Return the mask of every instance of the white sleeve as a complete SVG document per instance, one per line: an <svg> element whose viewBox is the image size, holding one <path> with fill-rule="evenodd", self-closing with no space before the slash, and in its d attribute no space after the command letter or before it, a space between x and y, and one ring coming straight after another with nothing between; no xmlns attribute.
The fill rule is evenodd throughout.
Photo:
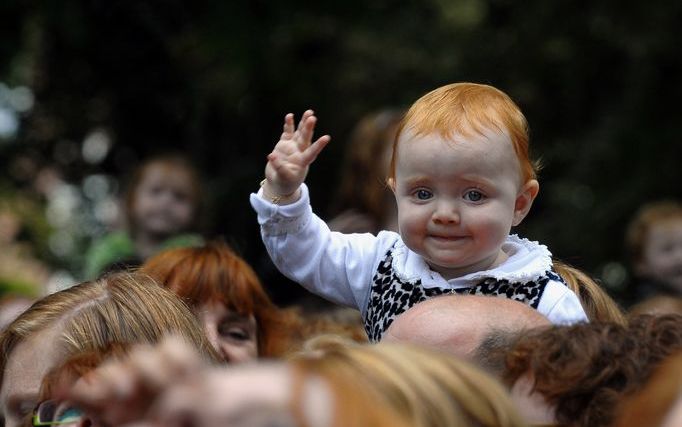
<svg viewBox="0 0 682 427"><path fill-rule="evenodd" d="M550 280L546 286L538 306L538 311L547 317L553 324L566 325L582 322L589 322L586 314L582 306L578 297L564 284L558 281Z"/></svg>
<svg viewBox="0 0 682 427"><path fill-rule="evenodd" d="M269 254L277 268L286 276L313 292L336 303L359 308L364 314L368 301L369 291L374 268L382 251L387 250L387 242L371 234L344 234L330 231L327 225L311 211L308 188L303 183L301 197L297 202L287 205L277 205L271 203L262 197L262 189L256 194L251 194L250 199L251 205L257 213L263 241Z"/></svg>

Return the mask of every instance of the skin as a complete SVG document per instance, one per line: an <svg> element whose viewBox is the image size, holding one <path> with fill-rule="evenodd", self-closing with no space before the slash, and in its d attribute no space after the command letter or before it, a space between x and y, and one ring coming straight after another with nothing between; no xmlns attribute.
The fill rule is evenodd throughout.
<svg viewBox="0 0 682 427"><path fill-rule="evenodd" d="M68 394L68 398L89 413L98 415L99 425L152 426L216 426L221 425L258 427L295 425L290 409L294 391L292 370L283 363L246 364L235 367L207 367L192 348L178 338L169 338L156 347L140 347L133 350L127 359L107 362L92 373L79 379ZM326 427L332 425L333 396L328 385L320 379L308 378L302 388L303 414L309 426Z"/></svg>
<svg viewBox="0 0 682 427"><path fill-rule="evenodd" d="M678 398L669 412L666 416L660 427L673 427L682 425L682 393Z"/></svg>
<svg viewBox="0 0 682 427"><path fill-rule="evenodd" d="M408 247L423 257L431 269L448 279L496 267L508 258L501 248L512 227L519 224L527 214L540 187L535 179L522 184L519 163L507 134L489 131L482 135L473 133L466 138L458 136L449 141L437 135L415 136L407 132L399 139L395 177L389 183L394 191L398 207L398 218L400 234Z"/></svg>
<svg viewBox="0 0 682 427"><path fill-rule="evenodd" d="M48 371L62 361L64 356L58 349L56 339L59 335L59 330L51 328L35 334L17 345L8 358L0 391L0 407L5 416L5 427L19 427L25 416L31 413L37 404L42 379Z"/></svg>
<svg viewBox="0 0 682 427"><path fill-rule="evenodd" d="M241 363L256 359L258 355L257 332L257 325L253 315L245 316L227 309L221 302L211 301L199 307L197 311L197 317L209 341L216 350L229 363Z"/></svg>
<svg viewBox="0 0 682 427"><path fill-rule="evenodd" d="M537 311L522 303L506 299L469 295L435 297L417 304L396 318L388 329L382 341L410 343L435 349L476 362L471 358L482 341L492 329L498 329L518 331L526 329L551 325L549 320ZM444 325L435 329L433 325Z"/></svg>
<svg viewBox="0 0 682 427"><path fill-rule="evenodd" d="M547 402L541 394L532 390L534 385L533 378L529 375L523 375L515 382L510 391L510 396L515 406L523 418L527 421L529 425L536 425L540 426L547 425L553 425L556 423L555 416L555 408Z"/></svg>
<svg viewBox="0 0 682 427"><path fill-rule="evenodd" d="M192 199L192 190L190 178L185 171L172 169L160 163L148 167L136 191L133 206L133 213L136 223L136 231L141 253L150 252L148 246L186 228L192 220L194 213L194 203Z"/></svg>
<svg viewBox="0 0 682 427"><path fill-rule="evenodd" d="M205 426L227 425L236 427L297 426L293 418L289 406L293 397L293 383L292 372L283 364L262 364L241 367L234 369L215 369L204 373L199 382L189 382L174 387L167 391L157 404L155 410L159 417L159 425L183 425L178 422L182 416L192 418L194 425ZM304 397L304 408L309 425L322 427L331 425L330 415L333 411L330 392L322 381L312 381L305 384Z"/></svg>
<svg viewBox="0 0 682 427"><path fill-rule="evenodd" d="M531 328L551 326L549 320L537 311L522 303L506 299L469 295L436 297L417 304L396 318L387 331L382 341L410 343L444 352L479 364L476 350L489 333L493 330L509 331L511 335ZM522 376L513 386L510 392L514 404L526 421L531 425L551 425L554 421L554 410L541 395L532 390L532 381L526 376Z"/></svg>
<svg viewBox="0 0 682 427"><path fill-rule="evenodd" d="M644 247L643 256L638 268L641 275L652 278L665 284L675 290L678 294L682 295L682 219L672 220L653 225L648 234Z"/></svg>
<svg viewBox="0 0 682 427"><path fill-rule="evenodd" d="M263 195L270 200L277 200L277 203L283 205L293 203L300 198L300 186L304 181L310 165L329 142L331 138L327 135L322 136L312 143L312 137L317 120L312 110L306 110L303 115L296 129L294 125L294 115L290 113L285 116L282 135L272 152L268 155L265 173L266 178L263 187Z"/></svg>

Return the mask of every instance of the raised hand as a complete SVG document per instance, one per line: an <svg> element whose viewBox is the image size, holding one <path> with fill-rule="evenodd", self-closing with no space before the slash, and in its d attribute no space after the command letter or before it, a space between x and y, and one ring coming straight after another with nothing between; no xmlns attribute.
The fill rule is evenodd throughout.
<svg viewBox="0 0 682 427"><path fill-rule="evenodd" d="M317 119L312 110L306 110L302 117L296 129L294 125L294 115L290 113L285 116L283 131L279 141L268 156L268 162L265 169L265 175L266 179L263 188L266 197L272 200L292 202L298 199L297 190L304 181L310 165L331 139L329 135L322 136L312 143L312 139Z"/></svg>

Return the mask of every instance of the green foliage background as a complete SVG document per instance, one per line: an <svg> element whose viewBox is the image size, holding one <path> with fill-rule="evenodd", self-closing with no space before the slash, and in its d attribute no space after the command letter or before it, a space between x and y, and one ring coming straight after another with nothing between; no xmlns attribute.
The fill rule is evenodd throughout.
<svg viewBox="0 0 682 427"><path fill-rule="evenodd" d="M205 174L212 202L206 230L227 236L251 260L262 252L254 215L248 204L248 194L257 188L268 152L278 137L283 113L314 107L320 118L319 130L333 135L333 142L314 165L309 179L315 208L324 215L338 181L338 168L350 128L365 113L386 106L406 106L428 90L453 81L489 82L510 94L522 107L531 125L533 152L542 157L541 194L520 233L546 243L556 256L585 269L617 287L623 280L604 277L604 266L625 263L622 238L626 222L641 203L661 198L681 198L681 177L679 140L682 60L679 45L682 2L613 0L576 1L446 0L358 0L306 2L145 0L4 0L0 6L0 81L31 86L36 96L36 106L22 118L22 129L14 142L0 146L3 180L19 188L26 183L7 173L15 156L29 155L43 163L55 162L68 143L79 141L94 127L108 129L116 146L103 164L92 167L76 157L59 165L73 182L99 169L122 177L138 159L159 150L174 149L188 153ZM622 286L612 290L623 296Z"/></svg>

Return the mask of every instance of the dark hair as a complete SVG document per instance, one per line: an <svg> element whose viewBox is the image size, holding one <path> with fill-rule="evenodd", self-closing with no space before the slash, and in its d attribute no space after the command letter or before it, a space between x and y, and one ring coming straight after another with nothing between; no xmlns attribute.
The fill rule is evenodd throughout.
<svg viewBox="0 0 682 427"><path fill-rule="evenodd" d="M529 329L513 330L494 328L485 335L472 355L472 361L488 373L497 377L501 376L505 370L505 361L506 355L521 334L525 333Z"/></svg>
<svg viewBox="0 0 682 427"><path fill-rule="evenodd" d="M403 115L403 111L387 109L368 114L361 119L353 130L346 151L339 188L332 211L336 214L348 209L357 209L360 213L367 214L375 223L376 227L381 227L386 221L390 211L386 206L386 193L391 193L386 183L387 175L387 170L380 166L382 155L389 150L393 143L399 123Z"/></svg>

